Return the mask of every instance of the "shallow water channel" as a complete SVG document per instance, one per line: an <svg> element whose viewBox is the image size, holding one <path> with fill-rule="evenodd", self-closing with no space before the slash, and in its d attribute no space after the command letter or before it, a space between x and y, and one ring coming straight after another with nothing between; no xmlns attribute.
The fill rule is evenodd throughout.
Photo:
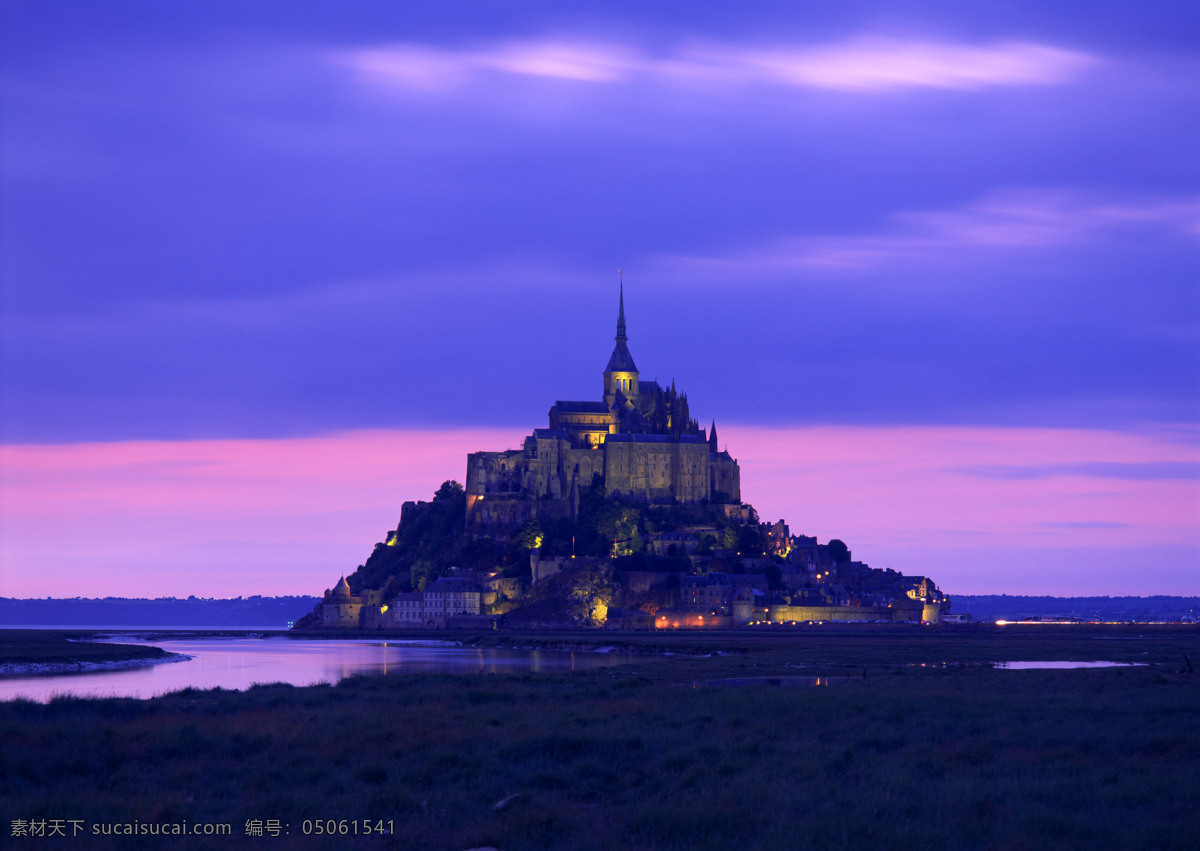
<svg viewBox="0 0 1200 851"><path fill-rule="evenodd" d="M1145 665L1147 663L1131 662L1099 661L1010 661L993 663L992 666L999 669L1017 670L1038 669L1065 669L1088 668L1124 667L1133 667Z"/></svg>
<svg viewBox="0 0 1200 851"><path fill-rule="evenodd" d="M0 699L24 698L44 702L57 695L147 698L190 687L201 689L220 688L242 690L255 684L281 682L301 686L324 682L335 683L352 674L559 672L611 666L628 660L620 654L462 647L449 641L311 640L269 637L219 637L143 640L130 636L112 636L113 641L128 644L145 643L192 658L142 667L63 674L33 675L0 679Z"/></svg>

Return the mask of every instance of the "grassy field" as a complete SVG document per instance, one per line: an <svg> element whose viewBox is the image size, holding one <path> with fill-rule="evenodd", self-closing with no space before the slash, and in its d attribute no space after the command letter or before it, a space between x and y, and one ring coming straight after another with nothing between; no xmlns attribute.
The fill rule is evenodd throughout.
<svg viewBox="0 0 1200 851"><path fill-rule="evenodd" d="M1200 673L1180 673L1186 655L1200 661L1200 635L1192 628L1027 628L1015 631L841 628L780 633L634 637L634 641L731 655L644 656L627 665L568 675L403 676L350 679L335 687L262 686L245 693L188 691L148 701L57 699L46 705L16 701L0 705L0 789L6 838L13 820L76 819L87 826L115 822L229 822L234 838L141 838L145 848L256 846L344 847L346 840L304 835L305 820L392 821L396 838L358 837L353 845L441 849L496 848L1012 848L1034 844L1081 848L1195 848L1200 822ZM1074 659L1142 661L1144 666L1085 670L997 670L983 664L1003 659ZM277 819L290 838L245 838L246 821ZM498 641L613 642L613 636L491 636ZM835 676L821 687L786 687L790 677ZM86 847L140 847L127 837L105 844L89 837ZM758 683L741 688L705 684L728 678Z"/></svg>

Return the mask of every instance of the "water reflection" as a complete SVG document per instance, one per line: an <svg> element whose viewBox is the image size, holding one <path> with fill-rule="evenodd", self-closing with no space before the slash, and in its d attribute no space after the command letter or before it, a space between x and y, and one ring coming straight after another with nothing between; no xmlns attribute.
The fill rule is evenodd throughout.
<svg viewBox="0 0 1200 851"><path fill-rule="evenodd" d="M1103 661L1012 661L1008 662L993 663L993 667L1005 669L1061 669L1141 666L1147 663Z"/></svg>
<svg viewBox="0 0 1200 851"><path fill-rule="evenodd" d="M618 664L626 658L615 654L584 654L562 651L526 650L462 647L449 642L356 640L303 640L250 637L140 640L126 636L111 639L123 643L146 643L192 657L187 661L161 664L140 668L61 675L30 676L0 680L0 700L21 697L44 702L56 695L147 698L189 687L202 689L219 688L243 690L257 683L281 682L301 686L325 682L334 683L354 674L440 673L445 674L538 672L547 673L579 670Z"/></svg>

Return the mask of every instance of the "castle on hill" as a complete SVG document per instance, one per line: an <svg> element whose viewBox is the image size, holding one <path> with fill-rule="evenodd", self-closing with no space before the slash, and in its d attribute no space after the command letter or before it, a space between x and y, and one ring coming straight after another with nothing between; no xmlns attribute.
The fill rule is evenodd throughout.
<svg viewBox="0 0 1200 851"><path fill-rule="evenodd" d="M469 453L466 473L467 529L473 535L502 539L529 520L578 517L580 488L602 487L606 497L653 505L716 503L740 505L740 471L736 459L718 447L715 420L707 433L691 415L686 394L642 379L628 347L622 285L620 293L615 346L603 372L603 396L599 401L556 401L548 413L548 427L535 429L518 450Z"/></svg>
<svg viewBox="0 0 1200 851"><path fill-rule="evenodd" d="M628 345L622 286L614 347L604 370L601 401L557 401L549 408L547 428L536 428L519 449L468 454L465 488L447 480L429 502L404 502L399 525L348 580L342 576L303 623L305 627L374 629L491 628L504 621L513 627L609 624L612 628L703 629L742 627L758 623L938 621L950 602L928 578L875 569L853 560L846 544L791 534L785 522L761 523L752 507L741 503L739 464L718 445L715 421L706 432L692 416L686 394L641 378ZM582 498L592 510L596 497L623 501L621 534L629 533L624 553L618 546L617 527L553 521L579 521ZM658 512L664 523L633 507L668 507L682 505L704 506L693 510ZM588 552L575 557L575 532L589 534ZM528 575L519 559L529 553ZM543 528L550 539L543 554ZM631 556L623 566L616 555ZM571 556L564 547L569 533Z"/></svg>

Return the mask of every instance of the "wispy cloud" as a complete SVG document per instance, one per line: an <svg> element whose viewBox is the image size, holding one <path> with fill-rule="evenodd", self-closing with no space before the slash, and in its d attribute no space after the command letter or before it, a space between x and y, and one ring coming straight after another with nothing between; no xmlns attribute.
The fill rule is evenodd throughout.
<svg viewBox="0 0 1200 851"><path fill-rule="evenodd" d="M1182 480L1200 481L1200 462L1161 461L1136 463L1103 461L1086 461L1073 463L1058 463L1031 465L989 465L952 468L947 471L980 478L1002 480L1029 480L1062 477L1080 477L1137 481L1159 481Z"/></svg>
<svg viewBox="0 0 1200 851"><path fill-rule="evenodd" d="M1089 55L1047 45L1017 41L1000 41L987 44L967 44L867 35L838 43L787 49L742 48L721 46L688 49L674 65L676 73L745 78L813 88L848 90L874 90L915 88L972 89L994 86L1056 85L1067 82L1099 60Z"/></svg>
<svg viewBox="0 0 1200 851"><path fill-rule="evenodd" d="M524 432L512 428L462 431L360 431L315 437L272 440L151 441L0 447L0 514L4 519L0 563L8 567L6 593L20 595L317 593L360 562L396 522L403 499L427 498L445 477L462 477L464 452L518 446ZM1103 483L1077 478L972 477L956 472L971 465L1041 469L1054 464L1089 468L1099 456L1115 469L1170 469L1200 466L1193 432L1136 434L1083 430L925 427L824 427L769 429L722 424L721 434L742 465L744 495L767 519L786 518L795 532L844 539L872 565L931 575L953 594L1017 588L1070 592L1060 581L1065 548L1087 550L1087 587L1107 593L1181 593L1193 587L1200 483L1190 477L1113 477ZM1145 553L1157 545L1183 555L1127 578L1130 551ZM981 583L977 570L994 566L1001 584ZM968 562L961 557L964 545L978 548Z"/></svg>
<svg viewBox="0 0 1200 851"><path fill-rule="evenodd" d="M1087 241L1122 234L1143 234L1148 231L1188 238L1200 234L1200 199L1158 199L1120 203L1089 198L1076 193L1035 190L1007 190L993 193L961 207L942 210L899 211L874 232L830 237L797 235L711 256L665 255L657 259L660 265L726 271L775 273L806 269L864 269L895 262L937 260L960 256L966 251L1033 249L1083 244Z"/></svg>
<svg viewBox="0 0 1200 851"><path fill-rule="evenodd" d="M1041 86L1066 84L1100 61L1096 56L1050 45L1020 41L1000 41L976 44L893 37L869 34L836 43L776 46L711 43L687 43L657 55L628 45L567 38L501 42L473 48L440 48L406 42L334 52L329 57L336 64L353 70L365 83L415 89L450 89L468 85L484 75L501 74L590 83L623 84L640 81L674 84L770 85L859 92L913 89L967 90L999 86Z"/></svg>
<svg viewBox="0 0 1200 851"><path fill-rule="evenodd" d="M451 89L469 84L478 76L491 73L550 78L579 82L620 82L628 80L632 74L648 68L647 63L636 55L612 46L563 41L545 41L501 44L478 50L448 50L413 44L398 44L331 53L330 58L335 64L352 69L366 83L416 89Z"/></svg>
<svg viewBox="0 0 1200 851"><path fill-rule="evenodd" d="M498 430L447 431L361 431L316 437L270 440L141 441L55 445L0 445L0 514L4 519L0 550L6 593L18 596L129 595L318 593L369 555L371 546L396 524L404 499L428 499L443 479L462 477L465 447L500 447L520 438Z"/></svg>

